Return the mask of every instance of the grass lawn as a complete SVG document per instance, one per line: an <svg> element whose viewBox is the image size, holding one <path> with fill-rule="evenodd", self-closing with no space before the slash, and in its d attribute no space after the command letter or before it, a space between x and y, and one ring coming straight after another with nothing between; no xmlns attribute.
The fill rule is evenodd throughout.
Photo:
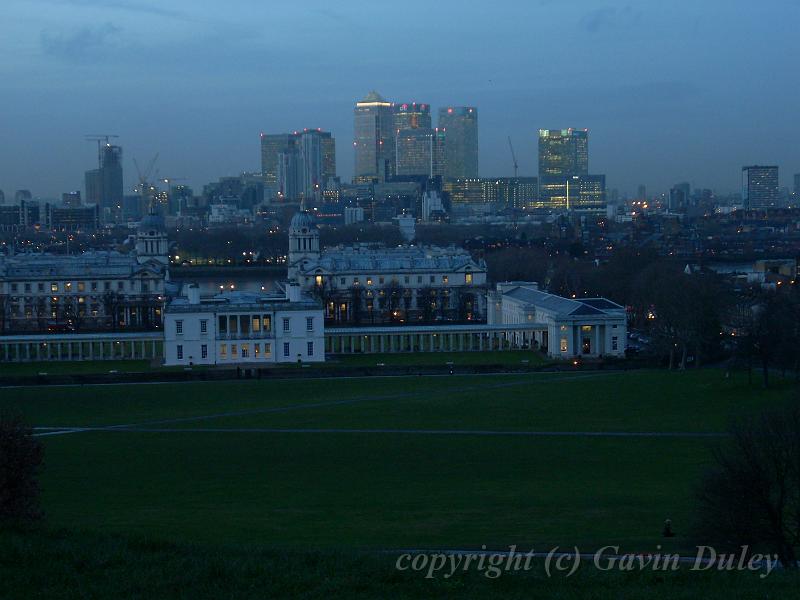
<svg viewBox="0 0 800 600"><path fill-rule="evenodd" d="M88 374L107 373L112 370L120 372L147 372L155 370L181 370L183 367L151 367L150 360L113 360L109 361L47 361L24 363L0 363L0 377L9 376L27 376L45 373L50 375L69 374Z"/></svg>
<svg viewBox="0 0 800 600"><path fill-rule="evenodd" d="M388 366L412 366L445 365L449 363L464 366L487 365L512 366L520 366L527 365L533 367L552 362L539 352L528 350L513 350L500 352L459 352L405 353L379 354L360 354L340 355L332 357L325 364L331 366L375 366L379 364L384 364Z"/></svg>
<svg viewBox="0 0 800 600"><path fill-rule="evenodd" d="M395 570L396 555L314 551L287 551L249 546L213 546L172 544L137 535L121 537L88 534L52 533L0 534L0 588L6 598L45 598L52 600L79 598L118 598L214 600L221 598L257 599L274 598L418 599L485 598L525 599L542 598L609 600L690 600L716 598L728 600L796 597L800 579L796 573L774 572L764 580L751 573L694 572L684 569L671 573L605 573L584 565L570 579L560 575L546 577L542 559L533 560L530 571L508 572L493 580L476 571L426 579L422 573Z"/></svg>
<svg viewBox="0 0 800 600"><path fill-rule="evenodd" d="M379 364L390 366L443 366L449 363L464 366L486 365L501 366L524 366L537 367L551 362L540 353L531 351L509 351L503 352L410 353L400 354L361 354L334 356L324 363L311 365L313 368L362 367L373 367ZM183 370L183 367L151 366L150 360L115 360L113 361L47 361L23 363L0 363L0 377L9 376L27 376L45 373L50 375L69 374L90 374L107 373L111 371L128 372L175 371ZM276 365L280 368L296 369L298 365L291 363L284 365ZM209 367L195 366L195 370Z"/></svg>
<svg viewBox="0 0 800 600"><path fill-rule="evenodd" d="M795 389L787 382L767 391L748 386L745 375L726 379L720 370L672 373L662 371L538 373L516 375L408 377L21 388L0 390L0 408L20 411L32 425L51 427L122 427L45 436L46 468L42 480L47 532L64 528L78 533L63 542L63 553L88 554L87 565L123 562L132 536L154 541L154 549L141 552L142 569L151 569L162 543L179 545L175 561L210 565L222 579L249 561L214 564L213 552L265 552L265 564L283 565L294 552L321 568L337 568L337 577L320 586L356 584L358 565L365 561L381 572L363 588L364 597L380 596L380 588L424 591L383 564L376 550L410 548L537 548L578 545L586 553L611 543L627 551L686 550L695 542L688 536L693 518L692 492L718 438L695 434L723 433L731 418L795 399ZM581 575L603 592L592 597L642 597L652 580L640 582L639 595L622 593L624 580L607 574L599 583L595 575ZM468 585L479 591L502 590L479 581L426 588L432 597L446 597ZM584 436L575 433L640 432L678 434L669 436ZM665 518L671 518L679 536L665 542L659 534ZM87 548L68 548L99 535L100 557ZM531 584L555 592L554 584L538 575ZM509 435L503 432L552 432L560 435ZM668 584L662 597L685 597ZM274 574L274 585L289 585L285 575ZM191 597L207 597L215 582ZM520 594L531 581L517 576ZM323 549L323 555L311 558L307 549ZM739 597L742 586L721 597ZM370 551L368 560L353 552Z"/></svg>

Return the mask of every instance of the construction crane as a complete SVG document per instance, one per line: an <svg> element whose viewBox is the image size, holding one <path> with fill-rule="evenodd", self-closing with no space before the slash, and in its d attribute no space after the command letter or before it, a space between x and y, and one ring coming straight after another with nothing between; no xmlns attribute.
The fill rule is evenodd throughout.
<svg viewBox="0 0 800 600"><path fill-rule="evenodd" d="M171 185L175 182L178 181L185 181L188 179L184 177L177 177L179 178L171 177L162 177L157 180L160 182L162 182L167 185L167 189L169 190Z"/></svg>
<svg viewBox="0 0 800 600"><path fill-rule="evenodd" d="M151 200L151 186L149 183L150 176L153 172L154 167L158 158L159 154L157 153L147 165L144 171L142 171L135 157L133 161L137 172L139 184L139 191L141 199L140 211L150 213L153 207Z"/></svg>
<svg viewBox="0 0 800 600"><path fill-rule="evenodd" d="M518 175L518 164L515 153L510 136L508 138L508 142L512 156L514 172L514 178L516 179Z"/></svg>
<svg viewBox="0 0 800 600"><path fill-rule="evenodd" d="M115 138L119 138L119 136L114 134L89 134L85 136L86 141L93 141L97 143L98 151L98 166L102 168L102 150L103 144L110 145L110 140Z"/></svg>

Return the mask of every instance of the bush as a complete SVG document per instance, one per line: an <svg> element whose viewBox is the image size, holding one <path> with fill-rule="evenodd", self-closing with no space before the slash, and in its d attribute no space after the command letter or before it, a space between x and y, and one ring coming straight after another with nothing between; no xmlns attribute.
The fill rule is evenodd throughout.
<svg viewBox="0 0 800 600"><path fill-rule="evenodd" d="M737 549L745 545L752 551L761 549L777 554L784 567L794 567L797 563L797 548L800 544L800 405L766 412L760 417L742 422L732 428L730 439L715 451L715 465L709 470L697 491L699 504L697 532L700 538L726 549Z"/></svg>
<svg viewBox="0 0 800 600"><path fill-rule="evenodd" d="M41 518L42 514L39 504L39 487L37 477L43 463L43 446L32 434L32 430L19 417L0 413L0 523L19 523Z"/></svg>

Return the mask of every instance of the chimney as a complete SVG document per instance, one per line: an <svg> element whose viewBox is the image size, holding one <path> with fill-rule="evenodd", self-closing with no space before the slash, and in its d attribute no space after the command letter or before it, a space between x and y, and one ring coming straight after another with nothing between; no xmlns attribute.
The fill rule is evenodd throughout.
<svg viewBox="0 0 800 600"><path fill-rule="evenodd" d="M189 303L195 305L200 303L200 290L198 284L193 283L187 285L186 295Z"/></svg>
<svg viewBox="0 0 800 600"><path fill-rule="evenodd" d="M286 299L290 302L299 302L301 299L301 294L300 285L295 282L288 282L285 287L286 295Z"/></svg>

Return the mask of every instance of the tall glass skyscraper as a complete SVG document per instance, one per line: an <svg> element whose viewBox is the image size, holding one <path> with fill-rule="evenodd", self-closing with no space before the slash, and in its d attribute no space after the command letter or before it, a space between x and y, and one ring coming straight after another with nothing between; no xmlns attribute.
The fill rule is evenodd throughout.
<svg viewBox="0 0 800 600"><path fill-rule="evenodd" d="M430 105L413 102L411 103L394 104L394 116L393 121L395 131L400 131L408 129L415 129L420 128L427 129L431 129L432 125L430 110Z"/></svg>
<svg viewBox="0 0 800 600"><path fill-rule="evenodd" d="M536 206L540 208L559 210L604 211L606 206L605 187L605 175L589 175L588 129L569 129L556 130L544 129L539 131L538 155L539 159L539 196Z"/></svg>
<svg viewBox="0 0 800 600"><path fill-rule="evenodd" d="M394 118L393 103L386 101L378 92L372 91L362 100L356 103L354 111L354 139L355 161L353 182L358 183L384 182L391 175L394 168Z"/></svg>
<svg viewBox="0 0 800 600"><path fill-rule="evenodd" d="M296 135L291 133L271 134L261 133L261 166L264 183L269 186L274 186L278 182L279 159L279 154L288 152L295 147Z"/></svg>
<svg viewBox="0 0 800 600"><path fill-rule="evenodd" d="M418 176L431 177L442 176L444 171L446 142L444 132L437 129L425 128L415 128L398 130L395 135L396 151L396 176Z"/></svg>
<svg viewBox="0 0 800 600"><path fill-rule="evenodd" d="M286 201L294 201L302 197L308 200L318 199L328 180L336 176L336 164L335 141L330 133L317 128L280 134L261 134L261 150L262 176L268 197Z"/></svg>
<svg viewBox="0 0 800 600"><path fill-rule="evenodd" d="M446 138L445 159L445 177L450 178L478 178L478 112L476 107L446 107L439 110L438 125L439 129L443 131Z"/></svg>
<svg viewBox="0 0 800 600"><path fill-rule="evenodd" d="M539 177L548 176L557 176L588 175L589 171L588 136L588 130L584 129L580 130L576 129L550 130L543 129L539 131Z"/></svg>

